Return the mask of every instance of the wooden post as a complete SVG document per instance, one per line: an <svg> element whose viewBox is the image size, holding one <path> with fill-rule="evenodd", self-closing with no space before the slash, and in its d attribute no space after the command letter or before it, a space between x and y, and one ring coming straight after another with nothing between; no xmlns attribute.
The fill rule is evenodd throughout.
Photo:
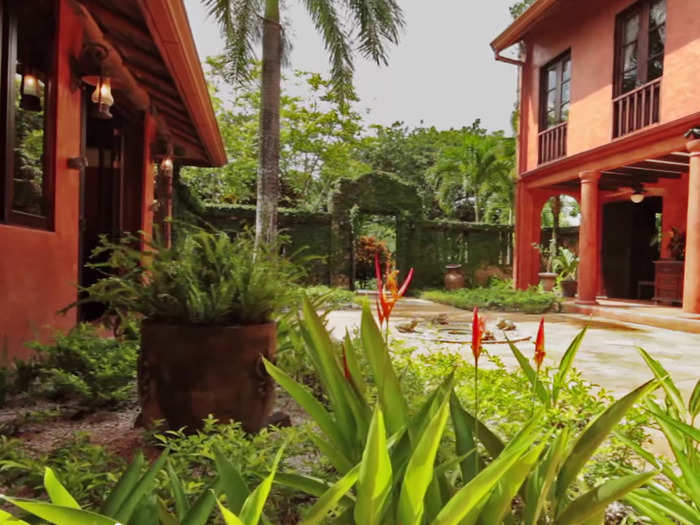
<svg viewBox="0 0 700 525"><path fill-rule="evenodd" d="M600 202L598 184L601 175L599 171L586 171L579 174L581 182L581 219L579 245L579 279L577 304L596 304L596 299L598 288L600 271Z"/></svg>
<svg viewBox="0 0 700 525"><path fill-rule="evenodd" d="M700 314L700 139L689 141L686 146L690 154L690 167L688 183L688 199L684 280L683 303L683 312L693 314Z"/></svg>

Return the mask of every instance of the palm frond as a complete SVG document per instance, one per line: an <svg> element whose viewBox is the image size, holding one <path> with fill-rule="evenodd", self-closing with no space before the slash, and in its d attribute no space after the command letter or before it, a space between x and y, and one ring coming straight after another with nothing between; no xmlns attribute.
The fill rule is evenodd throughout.
<svg viewBox="0 0 700 525"><path fill-rule="evenodd" d="M387 65L388 59L387 44L397 44L401 30L404 26L404 19L403 12L395 0L345 0L348 8L358 27L359 50L365 57L370 58L380 65Z"/></svg>

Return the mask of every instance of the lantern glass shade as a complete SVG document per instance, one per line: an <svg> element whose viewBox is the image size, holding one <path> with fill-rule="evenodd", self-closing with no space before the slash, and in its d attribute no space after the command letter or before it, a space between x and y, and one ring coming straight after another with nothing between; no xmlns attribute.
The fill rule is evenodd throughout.
<svg viewBox="0 0 700 525"><path fill-rule="evenodd" d="M644 195L643 191L639 190L636 190L630 197L631 201L636 204L637 204L641 203L644 199Z"/></svg>
<svg viewBox="0 0 700 525"><path fill-rule="evenodd" d="M40 112L42 109L41 95L43 91L43 88L39 80L35 74L31 72L26 72L21 77L20 94L21 92L20 108L29 111Z"/></svg>
<svg viewBox="0 0 700 525"><path fill-rule="evenodd" d="M173 162L172 158L168 157L165 157L162 161L161 165L161 169L164 171L171 171L173 168Z"/></svg>
<svg viewBox="0 0 700 525"><path fill-rule="evenodd" d="M109 77L104 77L100 76L96 84L95 89L91 96L91 101L97 105L97 115L99 118L106 119L113 118L109 108L114 104L114 99L111 90L111 81Z"/></svg>

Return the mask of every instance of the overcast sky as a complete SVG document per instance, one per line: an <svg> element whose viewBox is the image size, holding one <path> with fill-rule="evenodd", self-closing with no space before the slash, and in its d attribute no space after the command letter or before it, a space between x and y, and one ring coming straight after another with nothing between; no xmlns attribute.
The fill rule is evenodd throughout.
<svg viewBox="0 0 700 525"><path fill-rule="evenodd" d="M515 0L400 0L406 19L406 28L399 46L392 50L389 66L380 68L370 62L357 60L355 81L362 110L369 110L366 121L387 125L400 120L412 126L433 125L441 129L469 125L477 118L482 118L482 125L492 131L502 129L511 134L509 120L515 98L517 75L516 66L495 61L488 43L510 23L508 7ZM287 18L291 21L294 49L290 59L293 68L316 72L328 72L328 59L322 44L307 15L298 1L288 0ZM215 22L207 17L200 0L185 0L200 58L222 52L223 44Z"/></svg>

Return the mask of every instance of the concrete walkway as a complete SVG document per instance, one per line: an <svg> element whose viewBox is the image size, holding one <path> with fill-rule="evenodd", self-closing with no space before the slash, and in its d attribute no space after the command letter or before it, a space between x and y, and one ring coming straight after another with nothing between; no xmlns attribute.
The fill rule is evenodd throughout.
<svg viewBox="0 0 700 525"><path fill-rule="evenodd" d="M654 327L604 320L579 314L545 314L547 355L545 365L555 366L576 334L587 324L589 328L574 364L587 380L611 392L617 397L628 392L651 378L652 374L637 351L637 347L642 347L662 363L669 372L687 400L700 376L700 335ZM430 323L422 322L417 325L417 333L403 334L396 331L396 325L412 320L429 321L441 315L450 323L444 328L470 330L471 312L419 299L407 298L399 302L392 316L392 336L403 339L409 344L426 351L456 350L470 356L469 342L470 336L466 334L452 334L432 328ZM487 319L487 328L493 332L496 339L505 339L502 332L495 327L496 321L501 318L512 320L518 329L507 334L511 340L530 337L529 341L517 343L519 348L527 357L533 354L535 337L540 316L494 312L484 312ZM334 311L329 316L329 326L336 337L341 337L347 329L352 330L360 326L360 310ZM489 353L500 357L508 367L517 368L517 364L507 344L484 344ZM457 343L435 342L435 338L461 341Z"/></svg>

